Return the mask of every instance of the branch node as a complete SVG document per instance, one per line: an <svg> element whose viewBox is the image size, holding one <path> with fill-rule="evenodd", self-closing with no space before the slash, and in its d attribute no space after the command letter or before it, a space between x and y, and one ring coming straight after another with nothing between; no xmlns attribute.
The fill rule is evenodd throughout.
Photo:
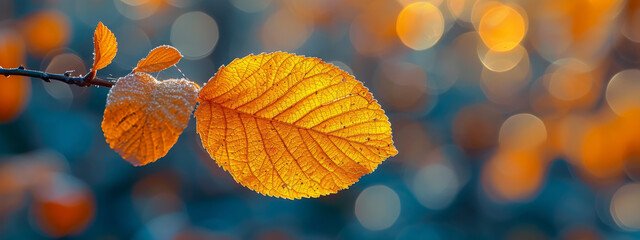
<svg viewBox="0 0 640 240"><path fill-rule="evenodd" d="M46 82L51 82L50 79L49 75L45 73L43 73L41 77L41 79L45 81Z"/></svg>
<svg viewBox="0 0 640 240"><path fill-rule="evenodd" d="M0 67L0 76L4 75L4 76L8 77L13 75L30 77L35 78L41 79L46 82L51 82L51 80L55 80L63 82L67 84L80 86L85 87L94 85L97 86L101 86L109 88L113 86L115 83L101 79L96 76L94 71L89 72L87 75L83 76L73 77L71 76L74 71L67 71L62 74L51 73L39 71L25 69L24 65L19 67L11 69L7 69Z"/></svg>

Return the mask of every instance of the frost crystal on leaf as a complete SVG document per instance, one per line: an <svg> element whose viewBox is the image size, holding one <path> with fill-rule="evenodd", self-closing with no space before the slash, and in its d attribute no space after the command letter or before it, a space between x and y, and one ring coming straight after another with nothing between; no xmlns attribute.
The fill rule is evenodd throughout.
<svg viewBox="0 0 640 240"><path fill-rule="evenodd" d="M102 126L105 137L111 148L117 151L124 159L137 166L144 165L155 161L159 158L165 156L169 150L176 142L178 137L187 125L191 114L194 109L199 89L198 85L185 79L173 79L158 81L150 75L145 73L134 73L121 78L111 90L108 96Z"/></svg>

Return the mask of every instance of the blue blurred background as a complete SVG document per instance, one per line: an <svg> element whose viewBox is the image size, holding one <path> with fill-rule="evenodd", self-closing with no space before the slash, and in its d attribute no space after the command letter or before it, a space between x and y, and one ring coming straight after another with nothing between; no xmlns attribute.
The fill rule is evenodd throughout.
<svg viewBox="0 0 640 240"><path fill-rule="evenodd" d="M176 46L186 57L176 67L155 75L159 80L184 76L202 86L222 65L252 53L284 51L321 58L353 74L371 90L391 118L394 141L400 152L348 189L326 197L291 201L262 196L236 183L230 175L217 166L202 147L193 119L166 157L144 167L133 167L106 145L100 125L109 88L83 88L21 77L0 78L0 239L40 239L62 237L70 239L640 239L640 121L640 1L625 0L251 0L0 0L0 66L37 69L60 73L73 69L79 75L87 72L92 60L92 32L100 20L116 34L120 49L112 65L98 73L99 77L116 79L128 73L154 47L165 44Z"/></svg>

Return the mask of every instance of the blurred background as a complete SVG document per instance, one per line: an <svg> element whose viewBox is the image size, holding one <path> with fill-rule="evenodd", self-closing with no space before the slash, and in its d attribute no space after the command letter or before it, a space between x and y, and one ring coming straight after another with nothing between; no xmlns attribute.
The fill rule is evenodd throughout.
<svg viewBox="0 0 640 240"><path fill-rule="evenodd" d="M286 51L321 58L354 75L371 90L391 118L395 143L400 153L348 189L322 198L291 201L262 196L236 183L230 175L217 166L201 146L193 118L168 156L144 167L133 167L107 146L100 127L108 88L81 87L20 77L0 78L0 239L38 239L64 237L70 239L560 239L640 239L640 1L632 0L231 0L0 0L0 66L45 70L60 73L73 69L79 75L87 72L92 60L92 32L100 20L118 37L119 51L112 65L97 74L105 79L125 76L154 46L172 44L186 56L177 67L157 74L159 80L185 76L202 86L221 66L251 53Z"/></svg>

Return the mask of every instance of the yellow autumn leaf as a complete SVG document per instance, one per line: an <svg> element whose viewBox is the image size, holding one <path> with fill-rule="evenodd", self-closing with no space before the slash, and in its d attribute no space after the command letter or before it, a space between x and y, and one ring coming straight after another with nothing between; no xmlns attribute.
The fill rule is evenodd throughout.
<svg viewBox="0 0 640 240"><path fill-rule="evenodd" d="M94 33L94 63L92 69L93 73L94 72L103 68L107 66L111 63L117 52L117 42L114 34L100 21Z"/></svg>
<svg viewBox="0 0 640 240"><path fill-rule="evenodd" d="M132 72L140 72L151 73L161 71L166 69L176 64L180 61L183 56L176 48L167 45L163 45L151 50L147 57L139 61L136 67Z"/></svg>
<svg viewBox="0 0 640 240"><path fill-rule="evenodd" d="M372 172L385 159L398 153L392 142L390 123L383 110L365 86L351 75L319 59L280 52L267 54L251 55L234 61L219 70L200 91L196 113L197 129L204 146L212 157L241 184L262 194L291 199L322 196L347 188L362 176Z"/></svg>
<svg viewBox="0 0 640 240"><path fill-rule="evenodd" d="M126 160L136 166L141 166L153 162L167 154L169 150L176 142L179 136L187 125L191 114L195 106L199 87L198 85L185 79L174 79L159 81L147 73L134 73L119 79L115 85L110 91L108 96L102 124L104 135L111 148L115 150Z"/></svg>

